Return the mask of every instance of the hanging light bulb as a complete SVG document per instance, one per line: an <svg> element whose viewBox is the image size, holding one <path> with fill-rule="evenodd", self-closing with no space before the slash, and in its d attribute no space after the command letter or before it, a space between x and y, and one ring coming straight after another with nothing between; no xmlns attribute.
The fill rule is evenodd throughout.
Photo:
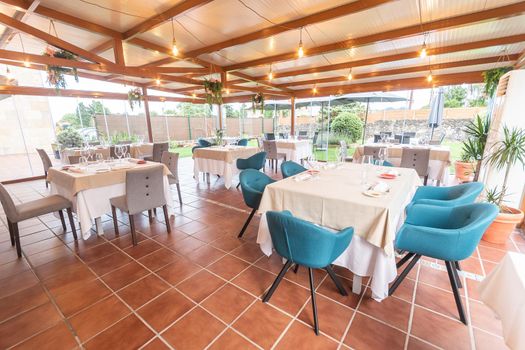
<svg viewBox="0 0 525 350"><path fill-rule="evenodd" d="M29 68L31 66L31 62L30 64L29 60L26 59L24 62L24 66L27 68Z"/></svg>
<svg viewBox="0 0 525 350"><path fill-rule="evenodd" d="M315 85L312 90L312 91L315 95L318 91Z"/></svg>
<svg viewBox="0 0 525 350"><path fill-rule="evenodd" d="M352 70L351 68L347 77L350 82L353 78L352 71Z"/></svg>
<svg viewBox="0 0 525 350"><path fill-rule="evenodd" d="M431 71L427 76L426 80L428 81L426 82L430 82L428 83L432 82L433 78Z"/></svg>
<svg viewBox="0 0 525 350"><path fill-rule="evenodd" d="M20 43L22 48L22 51L25 55L25 49L22 39L20 31L18 34L19 36ZM31 64L30 63L28 59L26 59L23 64L27 68L29 68Z"/></svg>
<svg viewBox="0 0 525 350"><path fill-rule="evenodd" d="M6 66L6 76L7 80L13 80L14 78L14 77L9 68L9 67Z"/></svg>
<svg viewBox="0 0 525 350"><path fill-rule="evenodd" d="M161 85L161 81L158 77L156 80L157 81L155 81L157 86Z"/></svg>
<svg viewBox="0 0 525 350"><path fill-rule="evenodd" d="M175 57L176 56L179 54L179 49L178 49L175 37L174 23L174 19L172 17L171 21L172 29L172 53Z"/></svg>
<svg viewBox="0 0 525 350"><path fill-rule="evenodd" d="M228 88L227 87L225 91L227 96L228 95L230 94L230 89Z"/></svg>
<svg viewBox="0 0 525 350"><path fill-rule="evenodd" d="M272 69L272 65L270 65L270 70L268 74L268 80L270 81L272 80L274 76L273 75Z"/></svg>
<svg viewBox="0 0 525 350"><path fill-rule="evenodd" d="M427 55L426 44L424 43L421 50L420 51L420 55L419 53L420 58L425 58Z"/></svg>
<svg viewBox="0 0 525 350"><path fill-rule="evenodd" d="M300 39L298 49L298 57L301 58L304 56L304 50L302 40L302 28L301 26L300 33Z"/></svg>
<svg viewBox="0 0 525 350"><path fill-rule="evenodd" d="M192 98L196 98L196 94L194 91L192 94Z"/></svg>

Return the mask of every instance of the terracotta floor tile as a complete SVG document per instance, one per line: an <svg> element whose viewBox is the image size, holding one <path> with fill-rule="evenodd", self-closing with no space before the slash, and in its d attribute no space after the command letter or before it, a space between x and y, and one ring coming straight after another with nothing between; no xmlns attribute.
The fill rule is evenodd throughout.
<svg viewBox="0 0 525 350"><path fill-rule="evenodd" d="M317 308L319 327L322 332L336 339L341 339L351 318L354 313L354 310L339 304L321 295L317 294L316 297ZM311 301L309 301L305 308L301 312L298 318L312 327L313 330L314 325Z"/></svg>
<svg viewBox="0 0 525 350"><path fill-rule="evenodd" d="M169 250L170 249L162 248L154 252L139 259L138 261L152 271L156 271L165 266L172 263L176 262L180 260L180 256Z"/></svg>
<svg viewBox="0 0 525 350"><path fill-rule="evenodd" d="M256 296L260 296L270 287L274 280L275 280L276 276L268 272L253 266L243 272L238 276L232 280L232 282L243 289L248 291Z"/></svg>
<svg viewBox="0 0 525 350"><path fill-rule="evenodd" d="M209 348L211 350L237 349L250 350L254 350L258 349L258 348L240 335L234 331L229 329L221 335Z"/></svg>
<svg viewBox="0 0 525 350"><path fill-rule="evenodd" d="M146 326L134 315L130 315L114 325L89 341L85 346L88 349L106 349L110 350L117 349L138 349L150 339L154 336L154 333Z"/></svg>
<svg viewBox="0 0 525 350"><path fill-rule="evenodd" d="M171 289L150 302L137 311L139 315L145 319L152 327L158 331L161 331L180 317L194 306L194 303L175 290Z"/></svg>
<svg viewBox="0 0 525 350"><path fill-rule="evenodd" d="M422 265L420 269L419 277L419 281L430 285L436 287L452 292L451 286L447 271L439 270L426 266ZM460 288L460 293L464 296L464 291Z"/></svg>
<svg viewBox="0 0 525 350"><path fill-rule="evenodd" d="M410 315L411 304L395 297L388 297L382 301L378 302L372 298L370 289L367 289L366 293L359 306L358 311L372 317L380 320L392 326L400 329L404 331L408 331L408 323Z"/></svg>
<svg viewBox="0 0 525 350"><path fill-rule="evenodd" d="M504 256L506 255L507 251L505 250L496 249L488 246L480 245L478 248L481 258L481 259L489 261L495 263L499 263Z"/></svg>
<svg viewBox="0 0 525 350"><path fill-rule="evenodd" d="M2 286L0 289L0 298L3 298L24 289L28 288L37 284L38 280L32 271L26 271L0 280L0 286Z"/></svg>
<svg viewBox="0 0 525 350"><path fill-rule="evenodd" d="M432 350L441 349L437 347L426 342L420 340L411 336L409 337L408 346L408 350Z"/></svg>
<svg viewBox="0 0 525 350"><path fill-rule="evenodd" d="M269 302L271 304L292 315L296 315L300 310L310 296L310 291L298 285L287 280L283 279L273 294Z"/></svg>
<svg viewBox="0 0 525 350"><path fill-rule="evenodd" d="M38 277L42 280L46 280L59 274L66 273L72 269L74 269L83 264L77 257L73 255L69 255L52 261L48 263L39 266L34 269Z"/></svg>
<svg viewBox="0 0 525 350"><path fill-rule="evenodd" d="M501 320L497 318L494 312L489 307L482 303L471 300L469 304L472 325L481 329L489 332L493 334L500 335L502 334L502 327Z"/></svg>
<svg viewBox="0 0 525 350"><path fill-rule="evenodd" d="M200 247L204 245L205 245L205 243L197 239L190 236L187 237L181 240L176 241L168 245L178 253L185 256Z"/></svg>
<svg viewBox="0 0 525 350"><path fill-rule="evenodd" d="M192 235L195 238L207 243L210 243L224 236L225 234L220 228L216 227L209 227Z"/></svg>
<svg viewBox="0 0 525 350"><path fill-rule="evenodd" d="M490 350L499 349L503 350L508 348L503 338L501 337L490 334L476 328L474 328L474 335L476 347L477 350Z"/></svg>
<svg viewBox="0 0 525 350"><path fill-rule="evenodd" d="M21 314L1 324L0 325L0 348L4 349L14 345L39 332L51 327L59 322L61 318L55 307L49 302L27 312Z"/></svg>
<svg viewBox="0 0 525 350"><path fill-rule="evenodd" d="M223 280L215 276L208 272L203 270L178 285L177 288L182 292L197 302L200 302L223 285L226 283Z"/></svg>
<svg viewBox="0 0 525 350"><path fill-rule="evenodd" d="M431 343L443 348L466 349L471 349L470 340L468 334L468 327L463 324L459 321L441 316L432 312L416 306L414 310L411 332L414 336L428 341Z"/></svg>
<svg viewBox="0 0 525 350"><path fill-rule="evenodd" d="M83 265L79 265L79 266L67 272L61 273L54 276L44 281L44 283L50 292L56 297L60 295L68 292L79 287L87 282L96 278L96 277L87 267Z"/></svg>
<svg viewBox="0 0 525 350"><path fill-rule="evenodd" d="M208 245L204 245L188 254L187 255L188 258L199 265L205 267L209 265L219 259L225 255L225 253L213 247Z"/></svg>
<svg viewBox="0 0 525 350"><path fill-rule="evenodd" d="M205 348L226 326L221 322L210 314L198 306L190 312L163 333L162 332L162 337L168 341L174 348L179 349L197 350Z"/></svg>
<svg viewBox="0 0 525 350"><path fill-rule="evenodd" d="M193 275L202 269L200 267L189 260L182 258L174 263L170 264L159 270L157 272L158 275L174 286Z"/></svg>
<svg viewBox="0 0 525 350"><path fill-rule="evenodd" d="M25 259L17 259L17 260L1 265L0 266L0 280L9 277L26 271L30 269L30 267L27 263Z"/></svg>
<svg viewBox="0 0 525 350"><path fill-rule="evenodd" d="M193 221L180 226L177 226L177 229L185 233L190 234L194 234L208 227L207 225L201 222L197 221Z"/></svg>
<svg viewBox="0 0 525 350"><path fill-rule="evenodd" d="M120 252L117 252L100 259L88 264L91 269L99 276L105 275L106 274L127 264L133 260L129 257L127 255Z"/></svg>
<svg viewBox="0 0 525 350"><path fill-rule="evenodd" d="M295 321L287 331L282 339L280 340L275 349L288 349L292 350L299 349L309 349L313 350L317 349L321 350L336 349L338 348L338 343L321 334L317 336L316 335L313 329L299 322Z"/></svg>
<svg viewBox="0 0 525 350"><path fill-rule="evenodd" d="M41 286L38 284L22 290L0 299L0 322L6 319L14 316L20 313L49 302L50 300Z"/></svg>
<svg viewBox="0 0 525 350"><path fill-rule="evenodd" d="M45 251L49 249L54 248L58 246L62 246L63 242L59 239L54 236L52 237L42 241L23 246L22 248L23 252L27 255L31 255Z"/></svg>
<svg viewBox="0 0 525 350"><path fill-rule="evenodd" d="M158 243L150 239L149 239L138 243L136 246L132 246L125 249L124 251L128 254L135 259L139 259L161 248L162 246Z"/></svg>
<svg viewBox="0 0 525 350"><path fill-rule="evenodd" d="M111 272L102 277L105 283L107 283L109 287L116 291L124 287L142 277L146 276L148 273L148 271L137 263L136 262L132 262L118 269Z"/></svg>
<svg viewBox="0 0 525 350"><path fill-rule="evenodd" d="M94 279L95 280L90 280L74 289L68 291L55 297L55 300L61 311L66 317L68 317L103 299L111 293L111 290L106 287L101 281Z"/></svg>
<svg viewBox="0 0 525 350"><path fill-rule="evenodd" d="M289 324L292 319L272 307L261 302L256 302L234 323L233 327L247 337L265 349L269 349L273 345L287 325Z"/></svg>
<svg viewBox="0 0 525 350"><path fill-rule="evenodd" d="M244 260L252 263L256 261L258 259L263 256L263 254L258 244L254 243L249 243L249 242L231 251L231 254Z"/></svg>
<svg viewBox="0 0 525 350"><path fill-rule="evenodd" d="M77 348L78 345L73 335L63 321L54 326L32 337L16 346L14 349L20 350L24 349L31 350L35 349L44 350L55 350L64 349L64 350Z"/></svg>
<svg viewBox="0 0 525 350"><path fill-rule="evenodd" d="M228 324L230 323L255 300L253 297L234 286L230 284L227 284L221 288L210 297L202 303L202 307L203 307Z"/></svg>
<svg viewBox="0 0 525 350"><path fill-rule="evenodd" d="M423 284L418 284L415 302L416 304L427 308L452 318L459 319L459 317L455 301L452 291L449 292ZM466 310L466 302L464 297L461 297L464 309Z"/></svg>
<svg viewBox="0 0 525 350"><path fill-rule="evenodd" d="M140 349L145 350L166 350L170 349L163 341L158 338L155 338L143 347Z"/></svg>
<svg viewBox="0 0 525 350"><path fill-rule="evenodd" d="M40 266L40 265L48 263L57 259L62 258L68 256L75 256L66 246L59 246L54 248L29 256L28 259L34 267Z"/></svg>
<svg viewBox="0 0 525 350"><path fill-rule="evenodd" d="M129 285L121 290L117 294L129 305L135 309L143 305L150 300L167 290L170 286L159 278L152 274L151 274Z"/></svg>
<svg viewBox="0 0 525 350"><path fill-rule="evenodd" d="M406 334L394 328L388 326L364 315L357 313L343 342L354 349L403 349L406 336Z"/></svg>
<svg viewBox="0 0 525 350"><path fill-rule="evenodd" d="M114 246L109 243L104 243L78 253L79 257L86 263L92 262L114 253L118 251Z"/></svg>
<svg viewBox="0 0 525 350"><path fill-rule="evenodd" d="M245 242L242 241L235 237L226 236L222 236L222 237L212 242L211 244L215 247L224 251L229 252L243 245Z"/></svg>
<svg viewBox="0 0 525 350"><path fill-rule="evenodd" d="M130 311L116 296L111 296L91 306L72 317L69 320L82 342L84 342L111 325L124 317L130 313Z"/></svg>
<svg viewBox="0 0 525 350"><path fill-rule="evenodd" d="M235 257L230 255L227 255L222 258L216 262L208 266L207 269L227 280L231 279L247 268L249 265L248 263Z"/></svg>
<svg viewBox="0 0 525 350"><path fill-rule="evenodd" d="M330 298L349 307L354 308L356 307L362 294L366 291L366 286L362 286L361 294L357 295L352 292L352 282L344 278L340 278L340 280L347 292L349 296L344 296L340 294L337 288L332 280L327 276L321 284L317 289L317 293L321 294L326 297Z"/></svg>

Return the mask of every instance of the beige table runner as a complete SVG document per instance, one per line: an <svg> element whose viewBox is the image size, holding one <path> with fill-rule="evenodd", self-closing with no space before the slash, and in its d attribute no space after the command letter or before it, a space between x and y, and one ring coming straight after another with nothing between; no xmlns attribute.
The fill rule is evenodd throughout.
<svg viewBox="0 0 525 350"><path fill-rule="evenodd" d="M148 162L145 164L138 164L130 163L131 167L126 169L115 169L107 172L99 173L86 172L84 173L79 173L63 170L57 167L50 168L48 172L47 179L49 182L54 183L62 187L69 188L75 194L83 190L111 185L125 182L127 170L142 169L150 167L161 166L164 168L164 176L171 174L167 167L162 164L153 162Z"/></svg>
<svg viewBox="0 0 525 350"><path fill-rule="evenodd" d="M430 160L436 160L443 161L449 163L451 162L450 157L450 149L443 147L430 147ZM395 146L385 146L388 150L388 158L401 158L403 149L421 149L426 147L420 146ZM358 146L355 150L353 157L353 159L359 159L364 153L364 146ZM378 145L369 145L372 146L380 146Z"/></svg>
<svg viewBox="0 0 525 350"><path fill-rule="evenodd" d="M193 158L202 158L223 161L227 163L233 163L234 160L240 158L247 158L255 154L259 151L257 147L233 146L229 146L225 147L216 147L196 148L193 154Z"/></svg>
<svg viewBox="0 0 525 350"><path fill-rule="evenodd" d="M361 183L363 165L347 163L338 168L329 170L322 170L318 177L303 181L296 181L293 177L272 184L266 187L259 208L259 212L263 213L270 210L289 210L296 216L319 225L338 230L351 226L355 228L355 233L375 246L382 248L389 255L393 253L393 245L399 217L415 191L415 187L421 185L421 180L413 169L394 168L402 175L393 180L382 180L378 176L379 167L371 166L368 171L367 182L372 183L383 181L389 185L391 191L378 198L371 198L362 194L364 187Z"/></svg>
<svg viewBox="0 0 525 350"><path fill-rule="evenodd" d="M293 141L287 140L276 140L277 148L297 149L298 146L302 146L304 144L308 144L311 142L308 140L291 140Z"/></svg>

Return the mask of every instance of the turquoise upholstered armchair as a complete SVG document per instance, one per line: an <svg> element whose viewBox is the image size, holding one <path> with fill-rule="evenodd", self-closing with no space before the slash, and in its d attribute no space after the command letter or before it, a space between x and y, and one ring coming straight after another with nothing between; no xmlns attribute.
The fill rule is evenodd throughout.
<svg viewBox="0 0 525 350"><path fill-rule="evenodd" d="M248 158L244 159L237 159L236 164L237 168L240 170L250 169L259 170L263 168L265 164L267 153L265 152L260 152ZM237 186L237 189L240 185L240 182Z"/></svg>
<svg viewBox="0 0 525 350"><path fill-rule="evenodd" d="M238 237L242 237L249 223L252 219L258 208L265 188L267 185L276 181L274 180L258 170L252 169L245 169L240 174L240 183L245 204L252 209L250 214L239 234Z"/></svg>
<svg viewBox="0 0 525 350"><path fill-rule="evenodd" d="M423 186L418 188L411 202L407 207L407 213L414 204L424 204L440 206L450 207L473 203L482 191L484 187L482 183L476 182L470 182L472 183L467 183L449 187L445 187Z"/></svg>
<svg viewBox="0 0 525 350"><path fill-rule="evenodd" d="M288 211L279 212L271 211L266 213L269 228L273 244L277 252L287 261L269 290L263 299L263 303L269 301L285 274L293 264L304 266L308 268L314 319L314 332L319 335L319 330L313 277L312 268L321 268L326 270L342 295L348 295L343 286L331 268L333 262L349 245L353 236L354 229L349 227L337 233L331 232L323 228L301 219L295 217Z"/></svg>
<svg viewBox="0 0 525 350"><path fill-rule="evenodd" d="M281 171L284 179L285 178L289 177L300 173L306 171L307 169L301 165L292 161L285 161L281 163Z"/></svg>
<svg viewBox="0 0 525 350"><path fill-rule="evenodd" d="M199 138L197 142L199 146L204 147L211 147L213 144L210 142L206 140L201 138L200 140Z"/></svg>
<svg viewBox="0 0 525 350"><path fill-rule="evenodd" d="M241 139L237 142L238 147L239 146L248 146L248 139L243 139L245 138Z"/></svg>
<svg viewBox="0 0 525 350"><path fill-rule="evenodd" d="M499 213L499 208L493 204L485 203L475 203L453 207L444 207L422 204L415 204L409 211L405 222L397 234L395 245L397 249L409 252L397 264L398 268L410 260L408 265L395 280L389 291L389 295L393 294L401 282L415 265L422 255L441 260L445 262L460 318L463 323L467 323L458 289L462 287L458 273L456 263L471 256L478 244L483 234Z"/></svg>

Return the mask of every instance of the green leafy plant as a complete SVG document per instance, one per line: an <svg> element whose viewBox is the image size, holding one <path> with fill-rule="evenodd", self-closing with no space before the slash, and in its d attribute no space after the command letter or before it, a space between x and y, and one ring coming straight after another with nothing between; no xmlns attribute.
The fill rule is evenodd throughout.
<svg viewBox="0 0 525 350"><path fill-rule="evenodd" d="M478 180L481 168L484 158L485 149L488 135L490 128L491 121L489 116L482 117L478 114L475 119L469 122L465 127L464 131L467 137L467 139L463 142L462 151L462 161L467 162L477 161L473 182Z"/></svg>
<svg viewBox="0 0 525 350"><path fill-rule="evenodd" d="M72 128L67 128L59 133L57 136L57 142L62 148L81 147L83 144L83 139L82 137L78 131Z"/></svg>
<svg viewBox="0 0 525 350"><path fill-rule="evenodd" d="M204 85L206 101L210 106L214 104L221 104L223 103L222 96L222 92L223 86L222 82L221 82L217 80L209 80L205 79L203 85Z"/></svg>
<svg viewBox="0 0 525 350"><path fill-rule="evenodd" d="M331 125L331 129L334 133L347 136L352 140L350 143L354 143L361 138L363 130L363 123L361 119L354 114L347 112L342 112L332 121Z"/></svg>
<svg viewBox="0 0 525 350"><path fill-rule="evenodd" d="M128 91L128 100L131 110L135 109L133 108L136 103L140 108L143 98L142 92L141 88L133 88Z"/></svg>
<svg viewBox="0 0 525 350"><path fill-rule="evenodd" d="M497 204L501 207L503 199L506 195L508 178L511 168L517 163L521 164L522 167L525 167L525 129L515 128L509 129L506 125L503 128L503 138L495 143L491 149L491 153L488 159L490 164L498 169L498 170L505 169L505 173L500 198Z"/></svg>
<svg viewBox="0 0 525 350"><path fill-rule="evenodd" d="M263 93L261 92L259 92L252 96L252 109L255 114L256 108L257 110L259 107L263 114L264 112L264 106L265 98Z"/></svg>
<svg viewBox="0 0 525 350"><path fill-rule="evenodd" d="M47 81L50 85L54 85L57 92L61 89L65 89L67 85L65 78L65 74L72 74L77 82L79 81L78 77L78 73L76 68L64 67L53 65L46 65L47 77ZM49 47L48 47L42 56L53 57L62 59L73 60L78 60L78 57L72 53L66 50L55 50Z"/></svg>
<svg viewBox="0 0 525 350"><path fill-rule="evenodd" d="M217 129L216 131L215 140L215 144L220 146L222 143L224 135L224 130L222 129Z"/></svg>
<svg viewBox="0 0 525 350"><path fill-rule="evenodd" d="M495 92L501 76L513 69L512 67L499 67L501 68L496 68L488 70L483 72L483 76L485 85L485 89L484 90L487 96L492 97Z"/></svg>
<svg viewBox="0 0 525 350"><path fill-rule="evenodd" d="M138 135L134 134L130 135L126 132L116 132L106 141L108 141L112 144L118 144L118 142L122 141L126 141L137 142L139 138Z"/></svg>
<svg viewBox="0 0 525 350"><path fill-rule="evenodd" d="M490 203L498 205L506 201L504 199L505 195L503 191L499 191L497 185L496 187L489 189L486 190L485 196L485 200L489 203Z"/></svg>

